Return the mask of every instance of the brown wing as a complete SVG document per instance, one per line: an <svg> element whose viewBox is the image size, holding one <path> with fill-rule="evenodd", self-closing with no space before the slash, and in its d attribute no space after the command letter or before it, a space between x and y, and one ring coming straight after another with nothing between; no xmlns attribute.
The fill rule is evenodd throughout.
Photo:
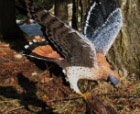
<svg viewBox="0 0 140 114"><path fill-rule="evenodd" d="M45 32L47 36L47 39L52 47L71 65L74 66L84 66L91 67L95 66L96 62L96 54L94 46L90 41L81 34L80 33L64 24L61 20L56 17L48 12L47 10L42 9L33 2L33 0L25 0L25 2L27 9L29 17L32 18L38 23L45 27Z"/></svg>

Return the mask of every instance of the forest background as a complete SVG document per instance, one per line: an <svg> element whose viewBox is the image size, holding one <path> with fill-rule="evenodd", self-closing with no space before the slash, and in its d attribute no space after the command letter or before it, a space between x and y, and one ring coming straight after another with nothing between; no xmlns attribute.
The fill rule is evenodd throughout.
<svg viewBox="0 0 140 114"><path fill-rule="evenodd" d="M69 95L74 94L68 87L60 83L63 80L58 78L52 77L57 80L52 82L50 77L46 79L46 75L42 74L34 77L30 73L35 70L42 73L42 71L38 70L35 66L24 58L20 60L15 60L12 55L8 54L14 54L22 50L24 45L27 44L27 40L31 38L21 31L19 27L16 22L16 19L27 20L27 13L25 9L18 0L0 0L0 41L5 42L7 44L0 44L0 76L5 77L9 76L12 77L10 81L4 78L0 82L0 108L2 113L11 107L22 106L27 107L25 106L29 105L33 106L29 108L36 111L36 107L42 108L42 105L38 104L43 102L39 97L46 99L51 99L55 92L58 91L58 99L65 96L70 97ZM112 66L119 71L121 78L120 89L117 91L113 89L109 85L103 84L98 83L98 88L94 84L89 87L90 89L94 87L93 91L108 103L112 103L119 113L124 114L138 114L140 111L140 85L139 81L140 73L140 14L140 0L119 0L122 11L123 17L123 26L113 45L111 49L107 55L107 59ZM35 0L39 5L53 13L60 18L65 22L81 32L84 18L85 11L91 0ZM77 101L65 103L47 104L49 106L53 107L53 112L61 113L67 113L73 111L74 114L80 111L84 113L83 102L84 101L78 100ZM40 85L40 82L44 84L46 81L50 81L49 85L45 86ZM87 88L89 82L84 84L81 88ZM51 88L53 88L48 95L44 94ZM5 48L2 47L8 44L7 43L11 46ZM15 50L17 52L10 51L9 47ZM37 113L44 113L46 109L41 109L44 110ZM62 75L62 73L56 73L56 75ZM34 83L38 82L37 88ZM51 112L52 108L49 107L49 111ZM22 71L24 75L18 73ZM28 69L28 72L23 70ZM41 91L43 87L43 92ZM37 92L37 95L34 94ZM29 67L31 68L29 71ZM65 108L61 108L65 106ZM77 108L70 108L75 107Z"/></svg>

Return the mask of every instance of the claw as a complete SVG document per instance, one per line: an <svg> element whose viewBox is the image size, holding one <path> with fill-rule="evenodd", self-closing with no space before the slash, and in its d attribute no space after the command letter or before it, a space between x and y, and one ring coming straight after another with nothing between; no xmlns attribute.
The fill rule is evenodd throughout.
<svg viewBox="0 0 140 114"><path fill-rule="evenodd" d="M91 95L91 93L90 92L84 93L79 92L79 93L86 101Z"/></svg>

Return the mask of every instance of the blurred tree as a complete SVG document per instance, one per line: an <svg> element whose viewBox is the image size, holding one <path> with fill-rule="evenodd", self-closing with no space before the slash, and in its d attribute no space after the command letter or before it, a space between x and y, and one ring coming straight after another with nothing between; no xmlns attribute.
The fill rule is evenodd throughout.
<svg viewBox="0 0 140 114"><path fill-rule="evenodd" d="M42 7L48 10L52 8L55 0L33 0ZM58 1L60 0L56 0Z"/></svg>
<svg viewBox="0 0 140 114"><path fill-rule="evenodd" d="M0 32L1 36L2 36L0 40L3 40L7 42L10 42L12 47L14 47L12 48L16 47L16 49L21 48L22 48L23 44L24 46L25 41L22 31L21 31L16 23L15 8L15 1L13 0L0 0ZM18 48L17 47L18 45Z"/></svg>
<svg viewBox="0 0 140 114"><path fill-rule="evenodd" d="M23 20L27 19L26 8L25 10L24 0L15 0L16 2L16 18L19 19ZM35 4L36 3L43 8L49 10L53 7L54 3L54 0L34 0Z"/></svg>
<svg viewBox="0 0 140 114"><path fill-rule="evenodd" d="M85 11L87 7L90 2L90 0L72 0L73 5L73 9L72 22L72 27L80 31L81 31L83 20L85 12Z"/></svg>
<svg viewBox="0 0 140 114"><path fill-rule="evenodd" d="M72 28L76 29L77 31L78 27L78 25L77 27L78 23L77 10L76 5L77 7L77 0L72 0L73 5L72 12Z"/></svg>
<svg viewBox="0 0 140 114"><path fill-rule="evenodd" d="M68 0L55 0L55 15L65 22L66 23L68 23Z"/></svg>

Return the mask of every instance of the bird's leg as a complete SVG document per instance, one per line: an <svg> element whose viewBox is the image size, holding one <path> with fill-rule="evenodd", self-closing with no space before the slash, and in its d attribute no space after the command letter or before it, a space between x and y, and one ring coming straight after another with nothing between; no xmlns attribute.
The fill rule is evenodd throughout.
<svg viewBox="0 0 140 114"><path fill-rule="evenodd" d="M85 100L91 96L91 93L90 92L84 93L81 92L78 87L77 82L78 84L78 79L74 78L76 79L72 79L72 77L68 79L70 83L71 88L77 93L85 99Z"/></svg>
<svg viewBox="0 0 140 114"><path fill-rule="evenodd" d="M80 91L77 93L80 95L86 100L91 96L91 93L89 92L83 93Z"/></svg>

